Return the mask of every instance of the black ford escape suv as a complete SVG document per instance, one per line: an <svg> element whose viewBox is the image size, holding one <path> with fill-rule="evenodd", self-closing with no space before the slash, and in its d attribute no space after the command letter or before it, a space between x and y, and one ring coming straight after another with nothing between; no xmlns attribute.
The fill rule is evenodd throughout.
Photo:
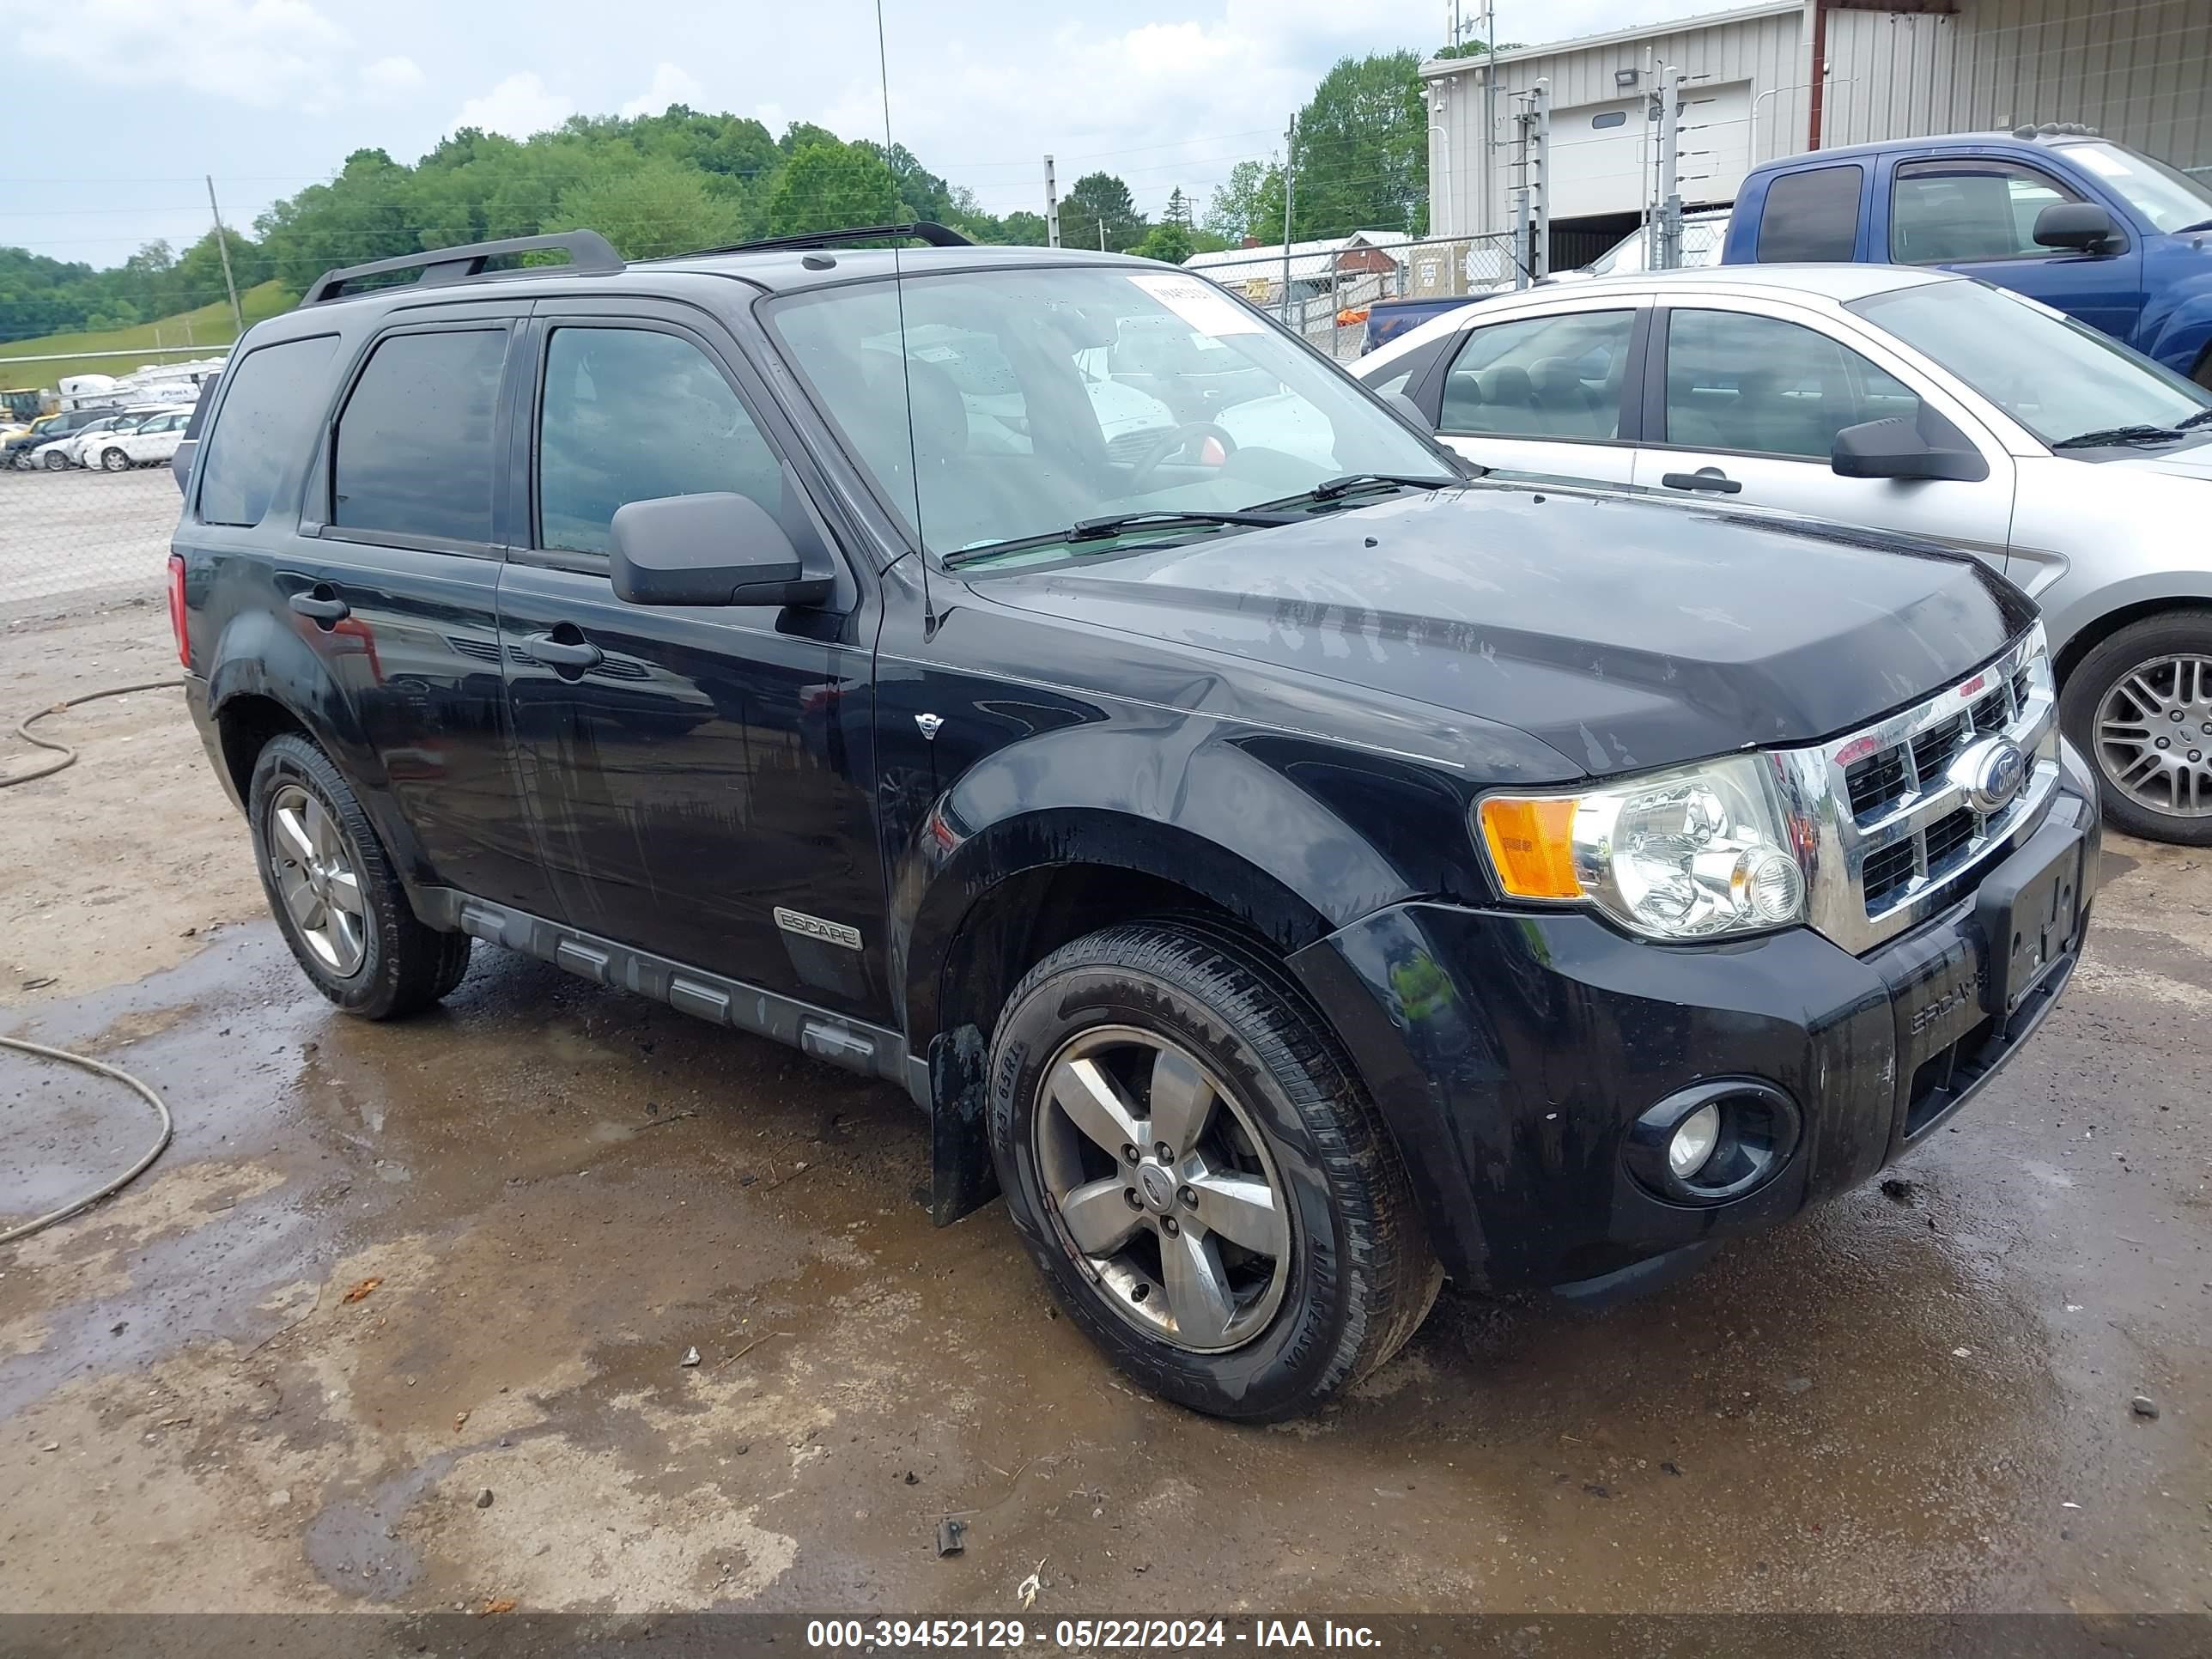
<svg viewBox="0 0 2212 1659"><path fill-rule="evenodd" d="M1944 1122L2047 1013L2075 961L2097 866L2094 784L2057 733L2042 632L2023 596L1969 558L1816 524L1472 478L1391 409L1240 301L1170 267L1079 252L969 247L927 226L906 252L828 237L628 266L590 233L440 252L325 276L296 310L251 331L209 409L171 562L173 617L208 754L244 808L276 917L308 976L339 1007L374 1018L418 1010L453 988L483 939L904 1086L931 1116L935 1212L949 1220L1002 1189L1017 1228L1070 1314L1144 1384L1203 1411L1254 1419L1305 1411L1382 1362L1419 1326L1445 1273L1472 1286L1625 1290L1865 1179ZM1171 333L1216 387L1206 416L1113 373L1119 341ZM566 266L488 267L557 251Z"/></svg>

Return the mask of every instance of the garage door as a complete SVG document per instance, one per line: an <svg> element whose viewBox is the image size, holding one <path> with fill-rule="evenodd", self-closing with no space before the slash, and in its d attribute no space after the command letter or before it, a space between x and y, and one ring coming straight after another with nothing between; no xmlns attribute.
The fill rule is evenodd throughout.
<svg viewBox="0 0 2212 1659"><path fill-rule="evenodd" d="M1650 126L1646 98L1636 98L1554 111L1552 122L1553 199L1550 210L1553 220L1639 210L1648 194Z"/></svg>

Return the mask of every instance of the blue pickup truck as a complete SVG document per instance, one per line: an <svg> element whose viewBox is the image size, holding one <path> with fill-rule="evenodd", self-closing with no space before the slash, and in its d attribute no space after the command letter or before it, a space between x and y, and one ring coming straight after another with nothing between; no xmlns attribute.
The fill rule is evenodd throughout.
<svg viewBox="0 0 2212 1659"><path fill-rule="evenodd" d="M2080 127L2050 126L1882 143L1804 154L1757 167L1742 182L1723 250L1723 264L1835 261L1939 266L2017 291L2100 330L2179 373L2212 387L2212 184Z"/></svg>

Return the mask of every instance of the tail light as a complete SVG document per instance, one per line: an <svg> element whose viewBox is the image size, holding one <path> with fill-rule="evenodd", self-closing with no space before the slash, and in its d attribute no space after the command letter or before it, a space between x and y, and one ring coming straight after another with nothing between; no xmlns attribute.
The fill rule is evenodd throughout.
<svg viewBox="0 0 2212 1659"><path fill-rule="evenodd" d="M167 592L168 612L180 665L189 672L191 665L186 624L185 586L185 562L181 555L173 552L168 558Z"/></svg>

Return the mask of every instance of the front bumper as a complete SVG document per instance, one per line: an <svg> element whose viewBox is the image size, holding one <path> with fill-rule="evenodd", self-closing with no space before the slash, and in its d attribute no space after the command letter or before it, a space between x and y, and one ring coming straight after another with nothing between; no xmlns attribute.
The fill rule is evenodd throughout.
<svg viewBox="0 0 2212 1659"><path fill-rule="evenodd" d="M2063 747L2060 784L2038 841L2044 848L2077 836L2081 852L2077 926L2007 1012L2003 984L2027 985L2020 967L1999 964L1997 1014L1987 1010L1993 948L1976 903L2036 856L2034 842L1982 870L1980 884L1945 912L1861 957L1805 927L1729 943L1669 947L1632 939L1585 912L1525 913L1409 902L1373 915L1293 955L1290 963L1337 1026L1407 1158L1440 1256L1455 1278L1495 1290L1603 1279L1663 1254L1778 1224L1814 1202L1858 1185L1942 1125L2011 1058L2057 1001L2085 935L2100 849L2095 785L2077 754ZM1780 1091L1796 1109L1787 1146L1762 1179L1739 1195L1707 1202L1662 1195L1631 1170L1631 1128L1655 1104L1717 1079L1742 1079Z"/></svg>

